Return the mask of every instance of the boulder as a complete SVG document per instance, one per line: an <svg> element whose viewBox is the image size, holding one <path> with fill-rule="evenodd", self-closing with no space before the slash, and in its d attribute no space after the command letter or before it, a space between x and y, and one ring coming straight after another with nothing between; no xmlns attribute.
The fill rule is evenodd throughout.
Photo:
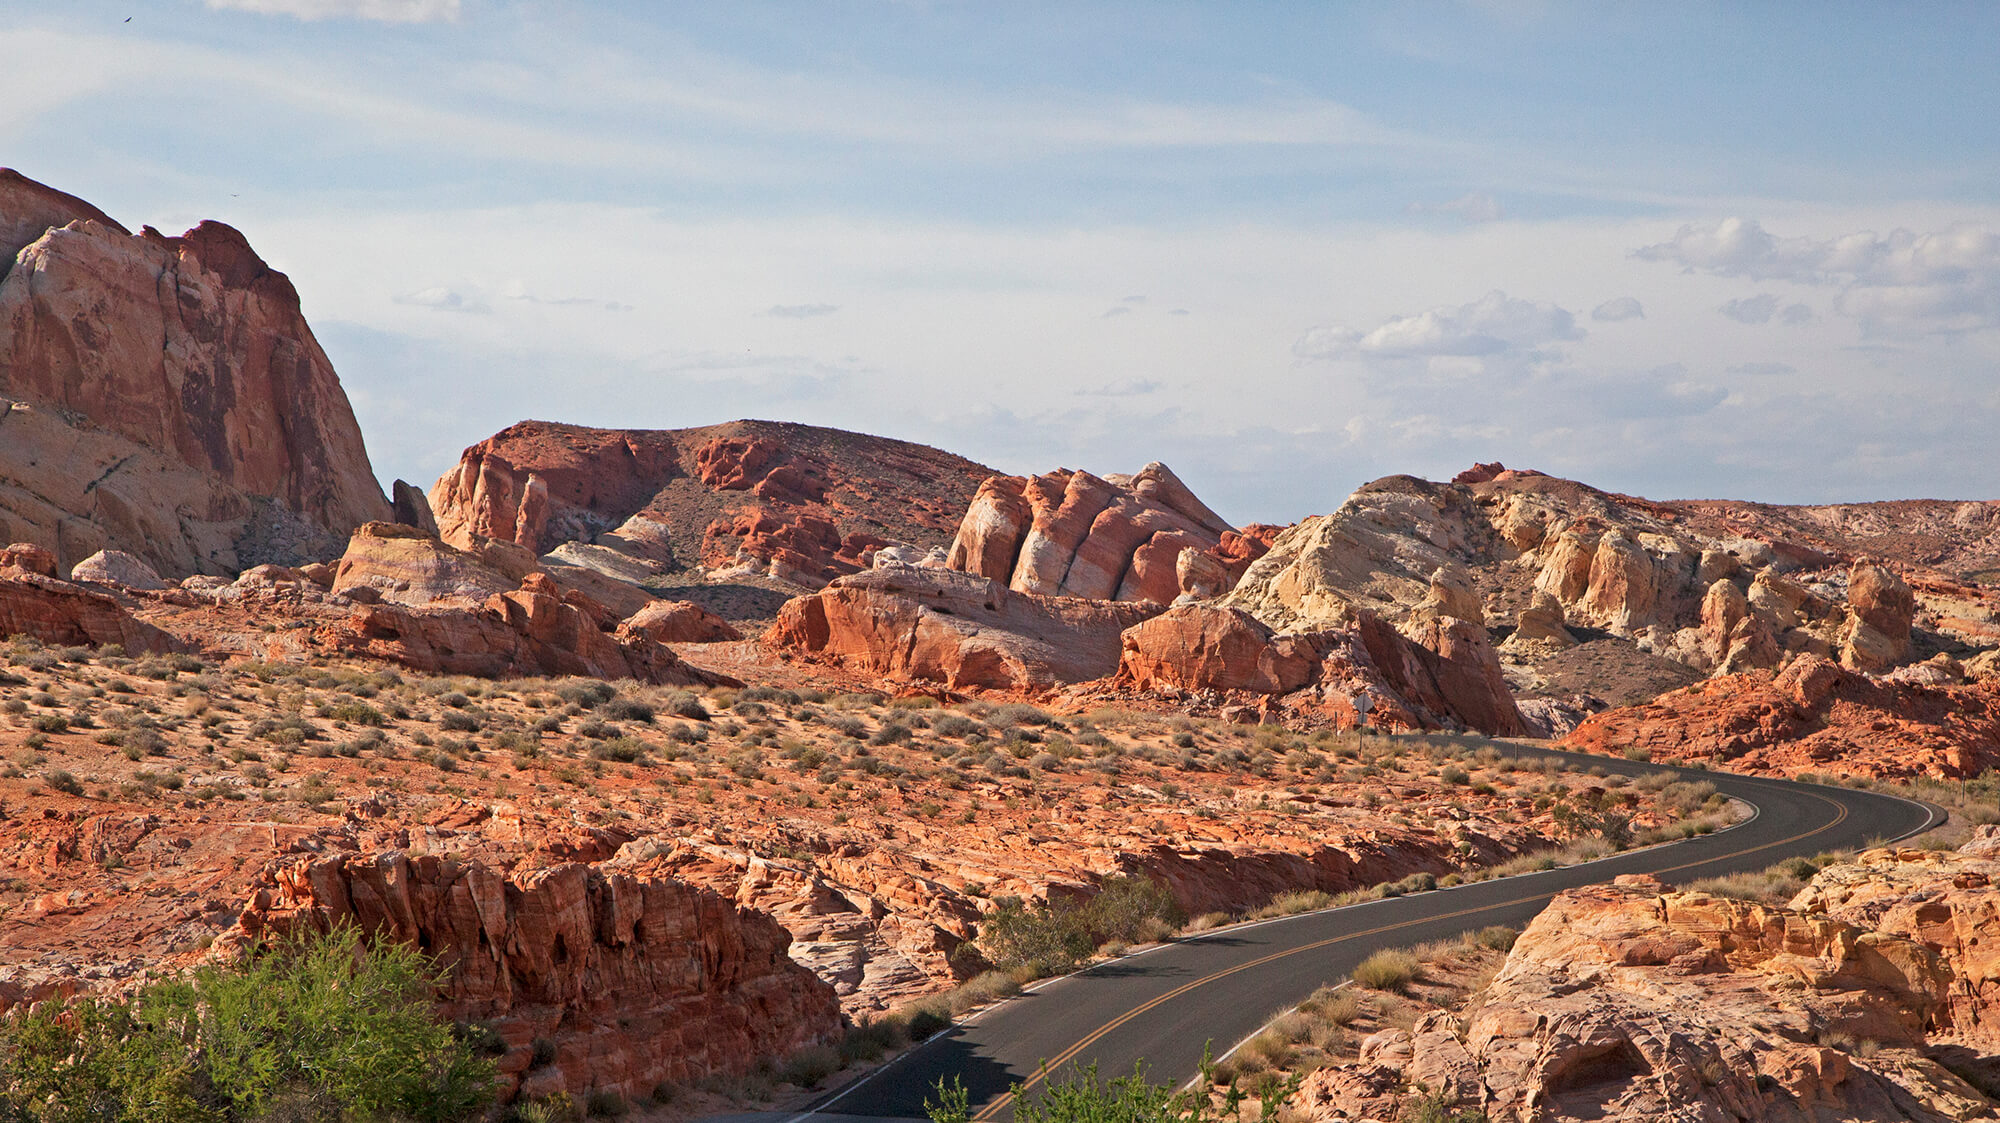
<svg viewBox="0 0 2000 1123"><path fill-rule="evenodd" d="M659 643L699 643L740 640L742 635L721 617L691 602L681 601L655 600L627 618L624 624L629 631L644 633Z"/></svg>
<svg viewBox="0 0 2000 1123"><path fill-rule="evenodd" d="M1524 643L1541 643L1559 647L1573 646L1577 641L1567 628L1565 613L1561 602L1547 592L1538 589L1534 592L1530 606L1517 615L1516 629L1509 640Z"/></svg>
<svg viewBox="0 0 2000 1123"><path fill-rule="evenodd" d="M125 552L116 550L103 550L79 562L71 571L71 581L116 585L144 591L156 591L167 587L158 574L144 561Z"/></svg>
<svg viewBox="0 0 2000 1123"><path fill-rule="evenodd" d="M425 493L398 478L392 484L392 518L394 522L421 530L433 536L439 535L439 529Z"/></svg>
<svg viewBox="0 0 2000 1123"><path fill-rule="evenodd" d="M1284 694L1303 687L1315 677L1320 657L1309 640L1296 636L1275 636L1271 630L1242 609L1190 605L1172 608L1123 632L1118 677L1120 683L1142 691L1165 687L1195 690L1244 690L1268 694Z"/></svg>
<svg viewBox="0 0 2000 1123"><path fill-rule="evenodd" d="M1909 660L1912 649L1911 629L1917 608L1912 588L1891 571L1879 565L1857 564L1850 570L1848 585L1848 618L1841 642L1841 662L1854 670L1882 672Z"/></svg>

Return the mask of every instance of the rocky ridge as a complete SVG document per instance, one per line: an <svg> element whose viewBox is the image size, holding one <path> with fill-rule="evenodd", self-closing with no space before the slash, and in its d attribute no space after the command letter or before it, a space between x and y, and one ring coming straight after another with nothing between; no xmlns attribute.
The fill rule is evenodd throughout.
<svg viewBox="0 0 2000 1123"><path fill-rule="evenodd" d="M432 489L428 501L444 539L463 548L478 538L514 543L554 564L593 569L623 582L644 583L687 572L719 579L770 579L798 590L817 588L833 577L865 569L876 550L900 542L924 551L945 547L974 492L993 472L962 458L912 443L790 423L747 421L683 430L609 430L528 420L471 447Z"/></svg>

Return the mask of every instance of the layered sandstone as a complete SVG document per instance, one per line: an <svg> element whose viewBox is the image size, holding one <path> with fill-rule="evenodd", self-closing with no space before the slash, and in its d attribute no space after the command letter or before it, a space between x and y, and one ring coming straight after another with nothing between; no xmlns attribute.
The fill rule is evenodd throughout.
<svg viewBox="0 0 2000 1123"><path fill-rule="evenodd" d="M267 265L234 228L208 221L174 238L148 228L133 236L94 210L10 174L0 186L0 247L8 251L0 275L0 397L37 406L38 423L0 413L9 434L0 466L0 531L54 548L66 567L103 547L126 550L166 573L230 572L264 561L302 561L331 552L354 525L389 515L346 396L304 319L290 280Z"/></svg>
<svg viewBox="0 0 2000 1123"><path fill-rule="evenodd" d="M688 1084L712 1074L746 1071L759 1060L833 1039L843 1026L834 990L788 957L789 934L768 915L742 908L714 893L637 867L568 863L510 875L483 864L393 852L302 858L280 869L242 913L240 938L252 941L265 932L322 931L350 923L375 937L423 947L449 973L439 1007L451 1019L486 1023L507 1045L497 1065L522 1098L603 1090L647 1097L662 1080ZM537 1056L537 1040L553 1042L552 1057Z"/></svg>
<svg viewBox="0 0 2000 1123"><path fill-rule="evenodd" d="M1207 508L1167 466L1154 462L1130 476L1101 477L1067 469L1031 477L996 476L984 482L964 514L947 560L947 566L992 579L1022 593L1169 604L1186 591L1209 597L1224 592L1268 545L1270 528L1252 527L1240 532Z"/></svg>
<svg viewBox="0 0 2000 1123"><path fill-rule="evenodd" d="M175 651L179 646L171 635L136 618L126 606L104 592L53 577L54 555L32 544L14 544L0 555L0 637L27 636L49 644L94 646L117 645L132 655Z"/></svg>
<svg viewBox="0 0 2000 1123"><path fill-rule="evenodd" d="M694 570L761 576L811 588L866 566L875 550L896 541L927 549L945 545L975 490L991 470L941 451L910 443L796 424L752 420L683 430L609 430L531 421L519 423L464 451L459 464L432 487L429 502L445 540L459 546L481 538L515 543L542 556L569 549L559 560L632 583Z"/></svg>

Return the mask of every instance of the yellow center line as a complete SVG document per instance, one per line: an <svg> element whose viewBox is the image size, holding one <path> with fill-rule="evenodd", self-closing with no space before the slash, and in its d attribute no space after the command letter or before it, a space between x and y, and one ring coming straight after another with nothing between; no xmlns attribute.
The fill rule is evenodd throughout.
<svg viewBox="0 0 2000 1123"><path fill-rule="evenodd" d="M1023 1095L1103 1037L1162 1004L1215 981L1290 956L1400 929L1506 908L1554 895L1540 893L1435 916L1424 917L1331 938L1277 952L1207 975L1147 1001L1097 1028L1053 1059L1043 1063L1016 1091ZM1800 793L1835 807L1839 815L1820 827L1763 845L1704 858L1651 872L1658 876L1794 843L1835 828L1850 815L1846 806L1811 792ZM973 1123L989 1123L1016 1098L1011 1094L993 1101L972 1117Z"/></svg>

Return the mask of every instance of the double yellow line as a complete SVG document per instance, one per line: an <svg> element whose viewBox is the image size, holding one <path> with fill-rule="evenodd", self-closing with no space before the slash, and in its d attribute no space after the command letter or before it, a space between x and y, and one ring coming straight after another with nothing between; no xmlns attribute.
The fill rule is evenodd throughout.
<svg viewBox="0 0 2000 1123"><path fill-rule="evenodd" d="M1045 1062L1011 1094L998 1098L972 1116L973 1123L991 1123L1012 1103L1108 1034L1161 1005L1215 981L1298 954L1401 929L1492 911L1554 895L1538 893L1492 904L1351 933L1284 950L1204 976L1154 998L1101 1025L1054 1058ZM1755 847L1713 856L1651 872L1666 874L1795 843L1835 828L1849 816L1848 809L1840 803L1811 792L1800 793L1836 808L1838 815L1815 829Z"/></svg>

